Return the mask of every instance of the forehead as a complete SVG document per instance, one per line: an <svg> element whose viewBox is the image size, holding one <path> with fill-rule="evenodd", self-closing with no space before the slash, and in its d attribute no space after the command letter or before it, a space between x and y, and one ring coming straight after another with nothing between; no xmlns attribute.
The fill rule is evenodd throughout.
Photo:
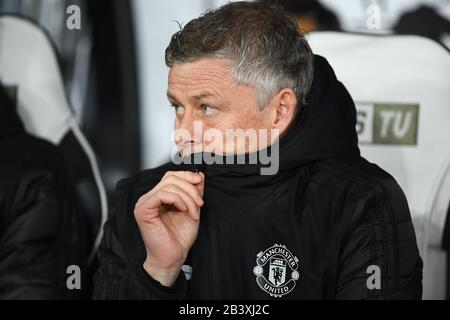
<svg viewBox="0 0 450 320"><path fill-rule="evenodd" d="M188 95L193 95L204 92L208 92L212 94L220 94L220 92L236 84L232 76L231 69L231 61L224 59L216 59L204 58L192 62L178 63L174 64L170 69L168 79L169 95L175 95L179 94Z"/></svg>

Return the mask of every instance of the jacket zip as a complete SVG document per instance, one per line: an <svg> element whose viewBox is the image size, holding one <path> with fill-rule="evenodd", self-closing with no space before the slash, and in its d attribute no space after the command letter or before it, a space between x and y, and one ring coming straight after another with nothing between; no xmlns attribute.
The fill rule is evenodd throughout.
<svg viewBox="0 0 450 320"><path fill-rule="evenodd" d="M219 269L217 252L218 254L217 233L217 218L214 208L209 213L208 219L211 254L212 280L212 299L217 300L220 298L220 290L218 282L217 272ZM207 178L206 180L207 172L207 166L204 164L200 164L195 167L196 172L200 171L204 173L205 177L205 189L206 191Z"/></svg>
<svg viewBox="0 0 450 320"><path fill-rule="evenodd" d="M210 213L211 219L211 235L210 233L211 239L211 261L213 273L212 272L213 282L213 299L219 300L220 296L220 291L217 274L219 269L218 262L218 252L217 229L217 218L213 209Z"/></svg>

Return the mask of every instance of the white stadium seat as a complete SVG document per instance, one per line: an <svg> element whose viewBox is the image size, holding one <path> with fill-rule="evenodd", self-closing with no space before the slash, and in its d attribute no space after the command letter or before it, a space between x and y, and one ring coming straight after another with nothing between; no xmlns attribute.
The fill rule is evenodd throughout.
<svg viewBox="0 0 450 320"><path fill-rule="evenodd" d="M309 35L309 42L314 53L325 56L333 67L338 78L346 87L354 99L358 113L357 127L362 155L370 161L377 164L394 176L406 194L414 223L420 252L424 262L423 299L446 299L446 254L442 247L442 240L450 198L450 53L435 41L416 36L347 34L336 32L317 32Z"/></svg>
<svg viewBox="0 0 450 320"><path fill-rule="evenodd" d="M101 179L96 159L93 152L79 128L71 111L65 91L56 53L46 33L37 25L32 22L16 16L2 15L0 19L0 80L5 86L16 88L16 101L19 115L23 122L28 133L51 142L59 147L69 167L77 193L77 199L89 223L90 228L91 242L93 246L90 256L90 260L94 258L95 249L100 241L102 226L107 216L107 202L105 190Z"/></svg>

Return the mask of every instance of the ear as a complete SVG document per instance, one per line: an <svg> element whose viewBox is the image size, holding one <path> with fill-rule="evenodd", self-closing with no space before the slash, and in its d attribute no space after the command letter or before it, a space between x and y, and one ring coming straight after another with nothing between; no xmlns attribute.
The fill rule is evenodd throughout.
<svg viewBox="0 0 450 320"><path fill-rule="evenodd" d="M294 91L289 88L285 88L280 91L272 100L274 104L273 107L274 116L272 125L273 129L278 129L280 134L281 135L286 131L293 119L296 111L297 105L297 98Z"/></svg>

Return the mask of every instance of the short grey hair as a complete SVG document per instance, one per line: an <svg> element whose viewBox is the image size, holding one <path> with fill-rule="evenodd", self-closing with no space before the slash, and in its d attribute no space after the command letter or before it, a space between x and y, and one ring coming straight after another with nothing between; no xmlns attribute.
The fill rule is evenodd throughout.
<svg viewBox="0 0 450 320"><path fill-rule="evenodd" d="M290 88L295 92L298 102L303 104L312 84L313 72L313 54L304 36L300 31L295 20L280 7L262 2L251 2L243 1L229 3L215 10L208 11L198 18L192 20L172 36L170 43L165 52L166 65L171 68L173 64L193 61L203 58L217 58L228 59L232 61L232 73L237 83L250 86L256 89L258 107L264 108L277 93L284 88Z"/></svg>

